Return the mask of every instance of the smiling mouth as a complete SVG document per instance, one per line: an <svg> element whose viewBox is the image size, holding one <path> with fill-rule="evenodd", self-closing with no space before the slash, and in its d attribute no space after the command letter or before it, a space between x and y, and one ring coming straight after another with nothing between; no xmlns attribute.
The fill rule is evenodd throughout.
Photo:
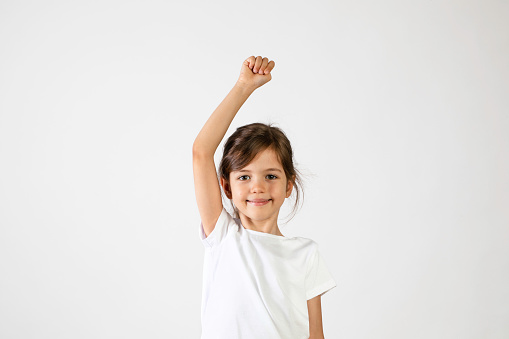
<svg viewBox="0 0 509 339"><path fill-rule="evenodd" d="M247 200L247 202L255 206L262 206L266 204L273 199L268 199L266 200Z"/></svg>

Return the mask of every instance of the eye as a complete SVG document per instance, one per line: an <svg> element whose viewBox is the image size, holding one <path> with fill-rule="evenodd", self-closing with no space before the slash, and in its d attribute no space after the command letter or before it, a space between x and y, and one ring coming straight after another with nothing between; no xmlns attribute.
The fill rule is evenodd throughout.
<svg viewBox="0 0 509 339"><path fill-rule="evenodd" d="M238 179L242 181L247 180L242 178L249 177L248 175L243 175L244 176L240 176Z"/></svg>
<svg viewBox="0 0 509 339"><path fill-rule="evenodd" d="M268 179L272 179L272 180L277 178L277 176L270 174L266 176L271 178Z"/></svg>

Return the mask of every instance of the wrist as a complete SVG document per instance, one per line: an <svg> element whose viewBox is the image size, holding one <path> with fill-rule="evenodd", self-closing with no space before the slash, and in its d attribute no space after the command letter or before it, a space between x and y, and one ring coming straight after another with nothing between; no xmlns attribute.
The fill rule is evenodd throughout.
<svg viewBox="0 0 509 339"><path fill-rule="evenodd" d="M251 86L238 82L237 81L234 87L238 89L244 93L249 95L255 91L256 87Z"/></svg>

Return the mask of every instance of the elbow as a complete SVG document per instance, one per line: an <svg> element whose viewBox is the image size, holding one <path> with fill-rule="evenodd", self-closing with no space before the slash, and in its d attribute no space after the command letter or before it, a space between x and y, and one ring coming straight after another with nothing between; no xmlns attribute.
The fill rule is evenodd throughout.
<svg viewBox="0 0 509 339"><path fill-rule="evenodd" d="M192 154L194 157L197 153L197 148L195 144L196 143L193 143L192 148Z"/></svg>
<svg viewBox="0 0 509 339"><path fill-rule="evenodd" d="M194 143L193 142L192 152L193 158L213 157L214 156L214 152L211 153L210 151L203 147Z"/></svg>
<svg viewBox="0 0 509 339"><path fill-rule="evenodd" d="M195 143L193 143L192 149L192 153L193 157L200 156L202 153L203 155L203 151L202 147L201 147Z"/></svg>

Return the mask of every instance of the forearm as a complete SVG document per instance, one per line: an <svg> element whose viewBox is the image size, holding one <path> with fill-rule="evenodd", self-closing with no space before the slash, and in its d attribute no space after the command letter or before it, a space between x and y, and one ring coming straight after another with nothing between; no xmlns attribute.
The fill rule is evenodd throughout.
<svg viewBox="0 0 509 339"><path fill-rule="evenodd" d="M193 154L208 155L213 156L216 150L227 131L237 112L254 90L250 88L241 86L237 82L234 86L208 119L196 138L193 145Z"/></svg>

